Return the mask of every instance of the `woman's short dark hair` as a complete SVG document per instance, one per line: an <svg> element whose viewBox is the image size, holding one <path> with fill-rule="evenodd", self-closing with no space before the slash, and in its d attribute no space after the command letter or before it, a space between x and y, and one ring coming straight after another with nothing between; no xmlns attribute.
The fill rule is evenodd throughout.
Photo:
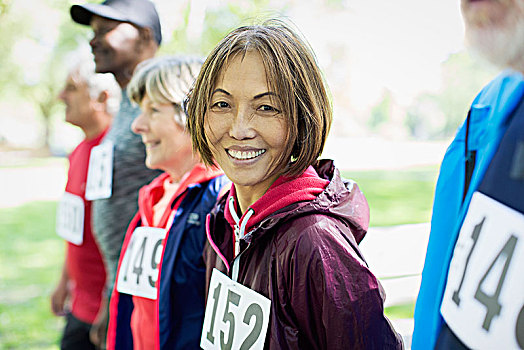
<svg viewBox="0 0 524 350"><path fill-rule="evenodd" d="M201 156L203 161L208 165L215 164L205 131L204 124L213 91L220 73L228 66L228 62L237 55L244 55L248 52L258 52L264 64L269 88L278 95L282 114L287 120L288 127L286 141L288 146L279 159L275 170L287 176L293 176L302 173L307 167L315 162L321 154L332 122L332 108L325 83L313 52L307 42L286 24L278 20L270 20L260 25L244 26L233 30L216 46L207 58L196 80L194 89L190 92L187 105L188 121L188 129L191 134L194 148Z"/></svg>

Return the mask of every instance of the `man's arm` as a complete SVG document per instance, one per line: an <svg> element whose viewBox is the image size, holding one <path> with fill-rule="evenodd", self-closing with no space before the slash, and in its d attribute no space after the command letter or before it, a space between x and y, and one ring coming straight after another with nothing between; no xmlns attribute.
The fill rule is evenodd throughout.
<svg viewBox="0 0 524 350"><path fill-rule="evenodd" d="M60 279L55 289L51 295L50 300L51 298L51 308L53 313L57 316L64 316L67 311L65 307L68 298L70 293L68 285L69 283L69 278L65 261L64 263Z"/></svg>

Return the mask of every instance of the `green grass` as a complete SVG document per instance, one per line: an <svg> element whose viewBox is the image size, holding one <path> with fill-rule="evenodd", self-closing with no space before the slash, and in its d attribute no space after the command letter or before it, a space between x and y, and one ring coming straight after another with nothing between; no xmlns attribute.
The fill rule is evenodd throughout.
<svg viewBox="0 0 524 350"><path fill-rule="evenodd" d="M0 349L57 349L61 330L63 326L63 320L52 315L50 311L49 296L58 278L63 261L64 247L63 241L55 235L54 229L56 202L36 202L14 208L0 209L0 216Z"/></svg>
<svg viewBox="0 0 524 350"><path fill-rule="evenodd" d="M49 296L57 282L63 261L64 243L54 232L56 202L34 202L19 207L0 209L0 349L57 349L63 325L63 320L52 315L49 304ZM436 173L437 168L418 168L402 171L373 171L343 172L343 175L356 181L366 196L371 207L371 226L377 226L424 222L429 221ZM391 319L412 317L414 303L387 307L385 312Z"/></svg>
<svg viewBox="0 0 524 350"><path fill-rule="evenodd" d="M370 208L370 226L385 226L429 222L431 217L431 211L438 167L421 167L412 169L391 171L384 170L370 171L343 171L342 176L352 179L357 183L367 198Z"/></svg>
<svg viewBox="0 0 524 350"><path fill-rule="evenodd" d="M389 171L385 170L367 171L342 171L342 176L356 181L368 200L370 208L370 226L387 226L405 224L430 222L434 191L438 172L438 167L418 167L412 169ZM385 308L385 314L391 319L413 318L415 302L413 302L400 305L396 305Z"/></svg>
<svg viewBox="0 0 524 350"><path fill-rule="evenodd" d="M404 319L413 318L414 314L415 301L411 303L402 304L390 306L385 308L385 313L389 319Z"/></svg>

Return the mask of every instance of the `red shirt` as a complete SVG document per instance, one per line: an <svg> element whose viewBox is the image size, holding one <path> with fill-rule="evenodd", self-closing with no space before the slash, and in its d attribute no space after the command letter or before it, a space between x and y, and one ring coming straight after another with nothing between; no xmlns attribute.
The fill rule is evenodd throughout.
<svg viewBox="0 0 524 350"><path fill-rule="evenodd" d="M91 202L84 199L85 209L83 244L77 245L67 242L66 259L66 265L70 281L73 282L72 295L72 314L80 320L90 324L94 322L99 309L106 280L106 272L100 251L92 233L91 224ZM66 191L70 193L84 198L90 153L93 147L98 145L108 130L93 139L82 141L69 156L69 167Z"/></svg>

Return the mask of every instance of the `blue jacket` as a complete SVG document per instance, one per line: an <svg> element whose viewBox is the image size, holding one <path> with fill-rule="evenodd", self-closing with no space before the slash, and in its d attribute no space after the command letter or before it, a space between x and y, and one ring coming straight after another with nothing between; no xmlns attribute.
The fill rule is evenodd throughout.
<svg viewBox="0 0 524 350"><path fill-rule="evenodd" d="M412 343L412 349L434 349L443 321L440 310L450 262L458 235L473 193L480 183L506 129L505 122L518 105L524 94L524 77L519 73L505 71L497 77L480 92L473 102L469 112L468 151L476 151L476 159L468 190L464 197L466 162L466 139L467 119L459 129L453 141L447 150L441 167L436 189L431 224L431 229L422 277L421 285L415 309L415 326Z"/></svg>
<svg viewBox="0 0 524 350"><path fill-rule="evenodd" d="M158 338L155 342L160 349L194 349L199 348L201 332L205 308L205 268L203 260L203 249L206 238L205 231L205 224L206 216L213 207L223 186L230 181L222 175L203 181L190 184L177 198L184 196L176 211L173 223L164 241L164 247L157 285L158 291ZM133 296L117 292L115 287L112 297L110 311L110 322L108 332L108 349L133 349L133 339L130 324L133 307ZM121 258L135 228L141 225L140 214L131 222L123 247Z"/></svg>

